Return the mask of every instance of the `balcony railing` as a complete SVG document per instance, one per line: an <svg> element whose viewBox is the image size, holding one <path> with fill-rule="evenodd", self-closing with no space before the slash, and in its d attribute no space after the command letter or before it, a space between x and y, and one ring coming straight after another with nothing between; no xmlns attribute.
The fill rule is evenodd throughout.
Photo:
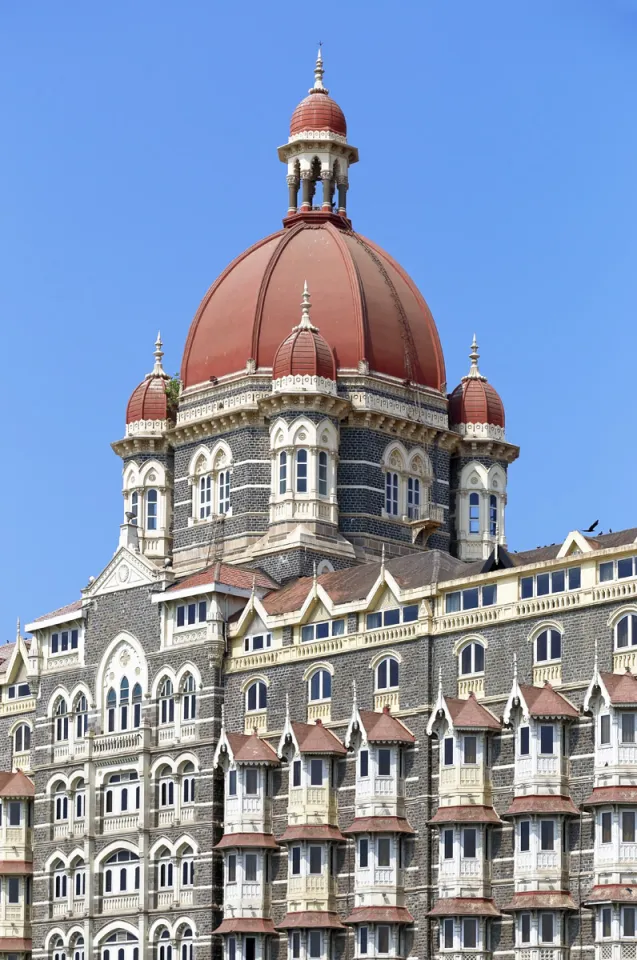
<svg viewBox="0 0 637 960"><path fill-rule="evenodd" d="M135 911L139 911L139 894L136 893L127 895L104 896L102 904L102 912L106 914L116 914L124 912Z"/></svg>
<svg viewBox="0 0 637 960"><path fill-rule="evenodd" d="M143 736L140 730L115 734L109 734L96 736L93 741L93 752L97 755L124 753L134 753L139 751L143 745Z"/></svg>
<svg viewBox="0 0 637 960"><path fill-rule="evenodd" d="M139 812L134 813L114 816L105 816L103 819L103 834L116 834L138 830L139 823Z"/></svg>

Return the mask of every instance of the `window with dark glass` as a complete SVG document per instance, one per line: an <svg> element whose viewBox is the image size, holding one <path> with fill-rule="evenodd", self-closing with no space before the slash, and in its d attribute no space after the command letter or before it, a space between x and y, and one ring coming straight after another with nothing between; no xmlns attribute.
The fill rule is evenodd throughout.
<svg viewBox="0 0 637 960"><path fill-rule="evenodd" d="M635 918L635 907L624 907L622 911L622 933L624 937L635 937L636 933Z"/></svg>
<svg viewBox="0 0 637 960"><path fill-rule="evenodd" d="M453 765L454 761L454 741L452 737L448 737L444 739L444 765L448 766Z"/></svg>
<svg viewBox="0 0 637 960"><path fill-rule="evenodd" d="M258 794L258 783L259 771L253 767L249 767L245 769L245 791L247 795L251 795L253 796Z"/></svg>
<svg viewBox="0 0 637 960"><path fill-rule="evenodd" d="M300 956L300 931L294 931L291 936L291 949L293 960L299 960Z"/></svg>
<svg viewBox="0 0 637 960"><path fill-rule="evenodd" d="M237 792L237 770L230 770L228 776L228 796L236 796Z"/></svg>
<svg viewBox="0 0 637 960"><path fill-rule="evenodd" d="M296 491L300 493L307 493L308 462L308 454L306 449L299 449L296 453Z"/></svg>
<svg viewBox="0 0 637 960"><path fill-rule="evenodd" d="M467 675L484 672L484 648L481 643L473 642L466 645L462 650L461 654L460 671L461 675Z"/></svg>
<svg viewBox="0 0 637 960"><path fill-rule="evenodd" d="M463 739L463 760L464 764L477 764L477 740L476 736L470 735L466 735Z"/></svg>
<svg viewBox="0 0 637 960"><path fill-rule="evenodd" d="M622 842L627 843L635 843L635 811L622 811L621 817L622 835Z"/></svg>
<svg viewBox="0 0 637 960"><path fill-rule="evenodd" d="M387 748L378 748L378 776L391 776L391 750Z"/></svg>
<svg viewBox="0 0 637 960"><path fill-rule="evenodd" d="M361 955L366 955L368 950L368 926L361 926L359 929L359 951Z"/></svg>
<svg viewBox="0 0 637 960"><path fill-rule="evenodd" d="M399 683L399 668L398 661L392 657L387 657L380 662L377 668L377 681L376 685L378 690L388 689L397 687Z"/></svg>
<svg viewBox="0 0 637 960"><path fill-rule="evenodd" d="M601 843L610 843L612 839L612 813L609 811L604 811L601 815Z"/></svg>
<svg viewBox="0 0 637 960"><path fill-rule="evenodd" d="M369 846L369 842L367 837L360 837L358 846L359 856L359 868L368 868Z"/></svg>
<svg viewBox="0 0 637 960"><path fill-rule="evenodd" d="M398 516L398 474L394 472L388 472L386 475L385 498L385 509L387 514L394 516Z"/></svg>
<svg viewBox="0 0 637 960"><path fill-rule="evenodd" d="M497 604L497 585L493 584L479 588L471 588L461 591L455 591L445 595L445 613L451 613Z"/></svg>
<svg viewBox="0 0 637 960"><path fill-rule="evenodd" d="M552 913L542 913L540 916L540 942L545 943L552 943L554 939L554 917Z"/></svg>
<svg viewBox="0 0 637 960"><path fill-rule="evenodd" d="M312 845L309 848L309 870L310 874L320 874L322 871L322 846Z"/></svg>
<svg viewBox="0 0 637 960"><path fill-rule="evenodd" d="M463 849L463 857L466 859L472 859L476 858L477 840L477 832L475 828L465 828L462 833Z"/></svg>
<svg viewBox="0 0 637 960"><path fill-rule="evenodd" d="M311 758L309 762L310 770L310 784L313 786L322 786L323 782L323 760L320 758Z"/></svg>
<svg viewBox="0 0 637 960"><path fill-rule="evenodd" d="M558 630L548 629L541 632L536 639L536 662L540 663L551 660L559 660L561 657L561 635Z"/></svg>
<svg viewBox="0 0 637 960"><path fill-rule="evenodd" d="M444 859L453 859L454 853L454 833L453 829L445 829L443 832L443 843Z"/></svg>
<svg viewBox="0 0 637 960"><path fill-rule="evenodd" d="M326 452L320 451L318 458L318 490L319 496L327 497L328 491L328 457Z"/></svg>
<svg viewBox="0 0 637 960"><path fill-rule="evenodd" d="M635 714L629 713L623 713L621 717L622 743L635 743Z"/></svg>
<svg viewBox="0 0 637 960"><path fill-rule="evenodd" d="M602 911L602 937L607 938L611 937L612 927L612 910L609 908L604 908Z"/></svg>
<svg viewBox="0 0 637 960"><path fill-rule="evenodd" d="M304 625L301 629L301 638L302 642L310 642L316 640L325 639L331 636L342 636L345 632L345 619L338 619L336 620Z"/></svg>
<svg viewBox="0 0 637 960"><path fill-rule="evenodd" d="M554 751L554 727L551 725L540 725L540 753L544 755L553 755Z"/></svg>
<svg viewBox="0 0 637 960"><path fill-rule="evenodd" d="M520 852L528 852L530 849L530 821L526 820L522 820L519 825L520 833Z"/></svg>
<svg viewBox="0 0 637 960"><path fill-rule="evenodd" d="M478 493L472 492L469 496L469 534L480 534L480 497Z"/></svg>
<svg viewBox="0 0 637 960"><path fill-rule="evenodd" d="M291 869L292 875L300 875L301 869L301 850L300 846L293 846L291 850Z"/></svg>
<svg viewBox="0 0 637 960"><path fill-rule="evenodd" d="M257 878L257 855L253 853L245 853L245 882L256 882Z"/></svg>
<svg viewBox="0 0 637 960"><path fill-rule="evenodd" d="M379 954L387 954L389 951L389 926L382 924L384 925L378 925L377 930L377 948Z"/></svg>
<svg viewBox="0 0 637 960"><path fill-rule="evenodd" d="M528 913L522 913L520 919L520 939L523 944L529 943L531 938L531 915Z"/></svg>
<svg viewBox="0 0 637 960"><path fill-rule="evenodd" d="M528 726L524 726L520 728L520 756L528 756L530 752L530 730Z"/></svg>
<svg viewBox="0 0 637 960"><path fill-rule="evenodd" d="M609 714L604 714L600 716L600 745L608 745L611 741L611 718Z"/></svg>
<svg viewBox="0 0 637 960"><path fill-rule="evenodd" d="M466 948L477 948L477 941L478 921L474 918L465 917L462 921L463 941L463 946Z"/></svg>
<svg viewBox="0 0 637 960"><path fill-rule="evenodd" d="M541 851L553 851L555 847L555 822L552 820L542 819L540 823Z"/></svg>
<svg viewBox="0 0 637 960"><path fill-rule="evenodd" d="M377 865L380 867L387 867L391 866L391 842L389 837L379 837L377 840Z"/></svg>
<svg viewBox="0 0 637 960"><path fill-rule="evenodd" d="M292 787L301 787L301 761L296 759L293 763L292 778Z"/></svg>
<svg viewBox="0 0 637 960"><path fill-rule="evenodd" d="M368 777L369 773L369 755L368 750L361 750L359 756L359 775L362 779Z"/></svg>
<svg viewBox="0 0 637 960"><path fill-rule="evenodd" d="M443 922L442 932L444 933L442 938L445 949L454 948L454 920L451 918L446 918Z"/></svg>
<svg viewBox="0 0 637 960"><path fill-rule="evenodd" d="M237 861L236 854L229 854L227 860L227 882L232 883L236 882L236 867Z"/></svg>
<svg viewBox="0 0 637 960"><path fill-rule="evenodd" d="M308 934L308 953L311 960L318 960L321 956L321 932L318 930L310 930Z"/></svg>

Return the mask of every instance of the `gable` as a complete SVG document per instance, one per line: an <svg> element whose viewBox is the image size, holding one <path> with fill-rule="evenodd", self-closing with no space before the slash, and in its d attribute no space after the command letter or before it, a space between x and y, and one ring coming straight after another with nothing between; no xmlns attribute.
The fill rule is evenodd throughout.
<svg viewBox="0 0 637 960"><path fill-rule="evenodd" d="M140 555L132 552L128 547L122 546L118 550L112 560L93 582L82 592L84 597L93 597L155 583L159 579L160 571L152 564Z"/></svg>

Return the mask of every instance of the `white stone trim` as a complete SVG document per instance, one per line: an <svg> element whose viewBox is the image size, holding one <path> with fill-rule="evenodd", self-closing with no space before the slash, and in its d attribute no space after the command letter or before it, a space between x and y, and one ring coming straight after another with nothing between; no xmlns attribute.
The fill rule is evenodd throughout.
<svg viewBox="0 0 637 960"><path fill-rule="evenodd" d="M170 423L167 419L162 420L142 420L131 422L126 425L126 437L161 434L168 430Z"/></svg>
<svg viewBox="0 0 637 960"><path fill-rule="evenodd" d="M463 424L451 425L451 429L459 434L464 438L503 441L505 440L505 433L504 428L491 424L473 423Z"/></svg>
<svg viewBox="0 0 637 960"><path fill-rule="evenodd" d="M278 393L293 392L297 391L329 394L336 395L336 382L330 379L315 376L303 375L288 375L272 381L272 393Z"/></svg>

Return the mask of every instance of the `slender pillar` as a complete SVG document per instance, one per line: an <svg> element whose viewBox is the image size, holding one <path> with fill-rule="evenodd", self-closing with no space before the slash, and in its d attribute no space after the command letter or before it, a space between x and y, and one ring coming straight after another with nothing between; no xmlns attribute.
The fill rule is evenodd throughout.
<svg viewBox="0 0 637 960"><path fill-rule="evenodd" d="M311 210L313 193L314 189L314 184L312 180L310 171L304 171L302 174L301 184L302 182L302 201L301 210Z"/></svg>
<svg viewBox="0 0 637 960"><path fill-rule="evenodd" d="M289 196L288 214L292 214L297 212L299 180L293 175L287 177Z"/></svg>
<svg viewBox="0 0 637 960"><path fill-rule="evenodd" d="M331 172L329 171L322 171L321 176L323 189L322 206L323 211L331 212L332 206L333 184Z"/></svg>
<svg viewBox="0 0 637 960"><path fill-rule="evenodd" d="M338 177L338 213L344 216L346 215L346 200L348 185L347 177Z"/></svg>

